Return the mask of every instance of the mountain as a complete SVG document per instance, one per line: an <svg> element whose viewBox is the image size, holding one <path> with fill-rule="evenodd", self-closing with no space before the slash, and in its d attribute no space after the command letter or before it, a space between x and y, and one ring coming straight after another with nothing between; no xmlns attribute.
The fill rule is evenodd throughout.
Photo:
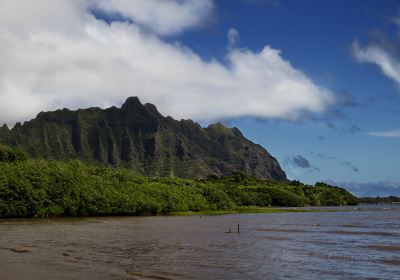
<svg viewBox="0 0 400 280"><path fill-rule="evenodd" d="M177 121L170 117L164 117L159 113L154 105L148 103L143 105L137 97L129 97L121 108L112 107L104 110L99 108L80 109L75 111L65 109L52 112L40 112L36 118L23 124L17 123L14 128L10 129L5 125L0 128L0 144L22 147L32 158L40 158L61 160L72 159L78 159L91 163L101 163L129 167L147 176L174 176L188 178L203 178L213 175L229 175L236 171L243 171L259 178L279 180L286 180L286 175L275 158L270 155L264 148L246 139L237 128L229 128L219 123L204 128L191 120L185 120Z"/></svg>

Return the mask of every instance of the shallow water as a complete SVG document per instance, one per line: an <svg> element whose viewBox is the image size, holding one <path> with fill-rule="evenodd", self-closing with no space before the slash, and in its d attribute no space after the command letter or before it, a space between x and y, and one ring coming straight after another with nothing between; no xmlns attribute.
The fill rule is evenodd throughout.
<svg viewBox="0 0 400 280"><path fill-rule="evenodd" d="M215 216L167 217L73 218L34 220L0 220L0 279L135 279L400 279L400 206L376 206L372 207L361 207L361 211L342 212L254 214ZM236 234L238 222L240 226L240 234Z"/></svg>

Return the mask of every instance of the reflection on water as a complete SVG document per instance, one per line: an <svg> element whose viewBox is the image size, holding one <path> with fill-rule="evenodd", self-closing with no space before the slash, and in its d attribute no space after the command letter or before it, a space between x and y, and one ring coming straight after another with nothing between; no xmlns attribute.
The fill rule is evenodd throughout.
<svg viewBox="0 0 400 280"><path fill-rule="evenodd" d="M218 216L93 218L79 218L36 220L0 220L0 279L164 279L397 279L400 274L400 207L383 206L371 208L363 208L359 211L343 212L258 214L249 214ZM225 234L236 231L239 222L241 234Z"/></svg>

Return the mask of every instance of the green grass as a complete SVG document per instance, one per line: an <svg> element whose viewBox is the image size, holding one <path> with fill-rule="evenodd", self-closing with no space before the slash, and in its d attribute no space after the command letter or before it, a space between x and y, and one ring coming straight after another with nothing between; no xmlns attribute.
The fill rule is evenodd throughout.
<svg viewBox="0 0 400 280"><path fill-rule="evenodd" d="M186 212L172 212L167 215L171 216L198 216L217 215L221 215L236 214L240 213L236 210L205 210L207 211L202 211L194 212L190 211Z"/></svg>

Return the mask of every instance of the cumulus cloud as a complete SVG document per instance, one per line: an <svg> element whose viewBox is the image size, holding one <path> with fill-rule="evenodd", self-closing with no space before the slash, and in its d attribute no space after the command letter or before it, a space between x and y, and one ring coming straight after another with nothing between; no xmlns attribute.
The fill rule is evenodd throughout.
<svg viewBox="0 0 400 280"><path fill-rule="evenodd" d="M155 32L161 35L169 35L179 33L188 28L200 25L204 19L211 14L214 6L212 0L188 0L184 1L146 0L100 0L96 1L93 1L93 7L102 10L103 12L120 15L150 29Z"/></svg>
<svg viewBox="0 0 400 280"><path fill-rule="evenodd" d="M259 52L233 48L228 50L224 64L216 60L206 61L187 47L163 39L165 35L173 35L200 24L215 9L210 0L176 0L165 1L157 0L135 1L113 0L84 0L80 1L58 0L38 0L34 1L12 0L1 0L0 8L0 120L11 125L17 121L27 120L43 110L52 110L64 107L73 109L92 106L104 107L119 104L129 96L138 96L142 101L156 104L162 113L177 118L192 118L196 120L212 120L247 116L265 118L277 118L295 121L305 113L323 112L334 100L334 95L328 90L315 84L310 78L283 58L281 51L267 45ZM93 15L94 8L98 13L110 13L116 15L117 21L107 21Z"/></svg>
<svg viewBox="0 0 400 280"><path fill-rule="evenodd" d="M361 47L358 41L354 40L352 47L353 53L358 62L363 63L371 63L377 65L385 76L395 81L398 87L400 87L400 63L399 59L383 46L378 44L371 44L364 47Z"/></svg>
<svg viewBox="0 0 400 280"><path fill-rule="evenodd" d="M400 138L400 129L396 129L392 130L376 132L370 132L369 134L373 136L382 137L399 138Z"/></svg>

